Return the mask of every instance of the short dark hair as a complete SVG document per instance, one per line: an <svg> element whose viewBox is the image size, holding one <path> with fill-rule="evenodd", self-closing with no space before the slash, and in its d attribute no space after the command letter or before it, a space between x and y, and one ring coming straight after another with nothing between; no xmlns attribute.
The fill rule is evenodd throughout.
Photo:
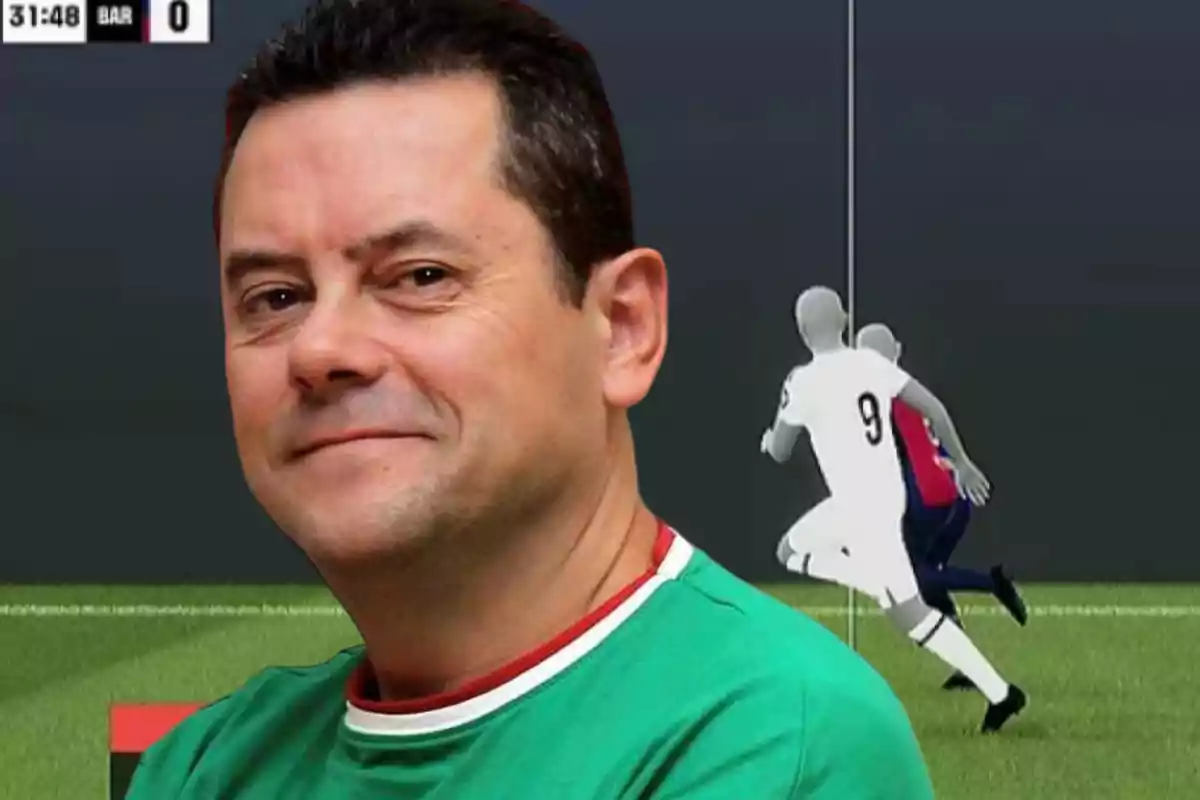
<svg viewBox="0 0 1200 800"><path fill-rule="evenodd" d="M498 88L504 110L503 153L499 170L506 190L529 206L549 232L570 299L578 306L594 266L634 247L631 196L621 143L597 67L587 50L550 19L520 3L509 0L318 0L294 23L263 47L227 93L226 133L216 199L217 225L225 175L243 130L256 111L295 99L328 92L362 81L422 77L474 72L489 76Z"/></svg>

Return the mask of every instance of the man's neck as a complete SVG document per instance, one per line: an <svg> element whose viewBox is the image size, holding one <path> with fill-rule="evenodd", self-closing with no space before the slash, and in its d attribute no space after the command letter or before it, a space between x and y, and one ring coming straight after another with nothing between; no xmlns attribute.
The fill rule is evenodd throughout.
<svg viewBox="0 0 1200 800"><path fill-rule="evenodd" d="M469 531L455 539L459 554L423 561L419 574L359 576L325 574L333 591L346 608L363 637L382 700L401 700L450 691L497 669L553 638L649 569L659 523L638 497L630 452L630 467L608 474L597 504L592 491L590 505L570 504L518 531ZM502 542L500 546L486 547L486 556L469 552L474 541Z"/></svg>

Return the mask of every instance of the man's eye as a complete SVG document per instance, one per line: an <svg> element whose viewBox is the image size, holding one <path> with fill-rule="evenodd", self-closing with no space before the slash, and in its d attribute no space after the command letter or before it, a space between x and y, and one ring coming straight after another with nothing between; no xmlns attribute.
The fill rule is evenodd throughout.
<svg viewBox="0 0 1200 800"><path fill-rule="evenodd" d="M433 265L420 267L410 272L408 276L418 288L435 284L445 279L450 273L444 268Z"/></svg>
<svg viewBox="0 0 1200 800"><path fill-rule="evenodd" d="M249 295L244 304L249 313L257 313L269 311L277 312L285 310L299 301L299 292L286 287L275 287Z"/></svg>
<svg viewBox="0 0 1200 800"><path fill-rule="evenodd" d="M379 287L388 290L399 290L403 292L418 292L437 287L441 291L440 285L445 284L454 274L451 269L440 265L431 263L413 267L400 268L395 271L380 277Z"/></svg>

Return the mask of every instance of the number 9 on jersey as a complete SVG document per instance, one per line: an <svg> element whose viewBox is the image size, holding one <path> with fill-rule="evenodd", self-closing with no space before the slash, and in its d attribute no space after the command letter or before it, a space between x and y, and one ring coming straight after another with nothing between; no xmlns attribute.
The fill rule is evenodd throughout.
<svg viewBox="0 0 1200 800"><path fill-rule="evenodd" d="M211 0L149 0L149 42L154 43L208 43L211 39Z"/></svg>

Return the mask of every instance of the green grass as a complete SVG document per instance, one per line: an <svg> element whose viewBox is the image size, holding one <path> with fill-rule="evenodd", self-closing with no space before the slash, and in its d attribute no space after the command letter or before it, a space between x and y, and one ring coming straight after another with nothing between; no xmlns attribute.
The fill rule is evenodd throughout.
<svg viewBox="0 0 1200 800"><path fill-rule="evenodd" d="M1193 673L1200 656L1200 614L1174 617L1055 616L1037 613L1024 630L1001 615L971 614L968 607L967 629L999 668L1029 692L1032 706L997 738L975 735L984 704L976 694L941 692L938 687L947 671L931 656L917 650L875 614L858 618L859 650L885 675L909 709L941 798L969 800L1028 798L1127 800L1200 797L1200 678ZM251 673L268 664L315 664L357 639L346 617L40 617L1 615L0 709L8 723L0 729L0 796L16 798L106 798L106 714L110 701L203 701L232 691ZM162 605L321 604L332 602L324 590L308 587L0 587L0 606L32 604ZM1200 587L1033 586L1024 588L1035 612L1059 605L1200 606ZM844 604L845 592L827 587L798 585L766 588L794 605L827 607ZM846 618L821 618L840 635L846 631Z"/></svg>
<svg viewBox="0 0 1200 800"><path fill-rule="evenodd" d="M943 693L938 687L948 671L931 655L915 649L880 617L859 619L858 650L887 678L908 709L930 767L939 799L978 800L1025 798L1139 800L1200 797L1200 682L1194 667L1200 654L1200 615L1177 617L1034 616L1024 629L1003 615L965 615L965 626L1002 674L1028 691L1031 706L996 738L976 735L985 703L976 693ZM1200 606L1200 587L1090 586L1034 587L1023 590L1035 611L1061 605ZM805 589L779 588L774 593L795 604L812 603ZM846 619L823 620L839 633L846 631Z"/></svg>

